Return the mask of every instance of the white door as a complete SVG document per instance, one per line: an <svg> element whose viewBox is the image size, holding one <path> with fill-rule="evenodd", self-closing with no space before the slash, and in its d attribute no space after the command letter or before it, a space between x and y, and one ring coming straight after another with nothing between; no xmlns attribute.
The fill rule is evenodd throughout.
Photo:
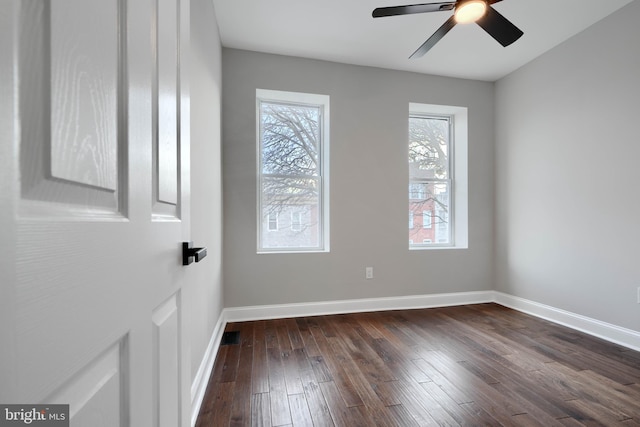
<svg viewBox="0 0 640 427"><path fill-rule="evenodd" d="M181 242L189 239L189 97L183 60L188 52L189 2L178 0L0 0L0 275L0 403L34 404L70 404L71 426L188 426L190 398L188 349L182 292L192 266L182 267Z"/></svg>

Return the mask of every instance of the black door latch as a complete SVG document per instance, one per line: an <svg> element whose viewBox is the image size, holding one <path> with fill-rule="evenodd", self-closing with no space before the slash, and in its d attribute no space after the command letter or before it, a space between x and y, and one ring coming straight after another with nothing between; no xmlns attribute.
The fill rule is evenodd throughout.
<svg viewBox="0 0 640 427"><path fill-rule="evenodd" d="M198 262L207 256L207 247L197 248L193 248L193 241L183 242L182 245L183 250L182 255L182 265L186 266L194 262L192 261Z"/></svg>

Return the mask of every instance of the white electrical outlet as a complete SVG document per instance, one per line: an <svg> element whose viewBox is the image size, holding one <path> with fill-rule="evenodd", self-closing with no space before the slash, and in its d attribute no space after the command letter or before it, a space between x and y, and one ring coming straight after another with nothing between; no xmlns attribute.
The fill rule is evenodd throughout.
<svg viewBox="0 0 640 427"><path fill-rule="evenodd" d="M365 270L365 278L368 279L372 279L373 277L373 267L366 267Z"/></svg>

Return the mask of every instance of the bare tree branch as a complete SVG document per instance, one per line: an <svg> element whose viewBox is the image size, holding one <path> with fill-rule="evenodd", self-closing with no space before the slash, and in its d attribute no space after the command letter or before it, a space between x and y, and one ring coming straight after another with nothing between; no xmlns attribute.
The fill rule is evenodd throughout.
<svg viewBox="0 0 640 427"><path fill-rule="evenodd" d="M262 182L263 214L278 214L294 206L304 207L318 204L319 200L320 111L318 107L272 103L262 103L261 116ZM314 224L301 224L301 232Z"/></svg>

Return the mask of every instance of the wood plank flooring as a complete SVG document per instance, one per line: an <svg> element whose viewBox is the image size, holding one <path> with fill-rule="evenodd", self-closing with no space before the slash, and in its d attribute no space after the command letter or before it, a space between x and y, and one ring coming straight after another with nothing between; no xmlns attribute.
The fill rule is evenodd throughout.
<svg viewBox="0 0 640 427"><path fill-rule="evenodd" d="M226 331L240 331L240 343L220 347L196 426L426 426L437 425L458 426L640 426L640 353L495 304L480 304L467 306L283 319L227 324Z"/></svg>

